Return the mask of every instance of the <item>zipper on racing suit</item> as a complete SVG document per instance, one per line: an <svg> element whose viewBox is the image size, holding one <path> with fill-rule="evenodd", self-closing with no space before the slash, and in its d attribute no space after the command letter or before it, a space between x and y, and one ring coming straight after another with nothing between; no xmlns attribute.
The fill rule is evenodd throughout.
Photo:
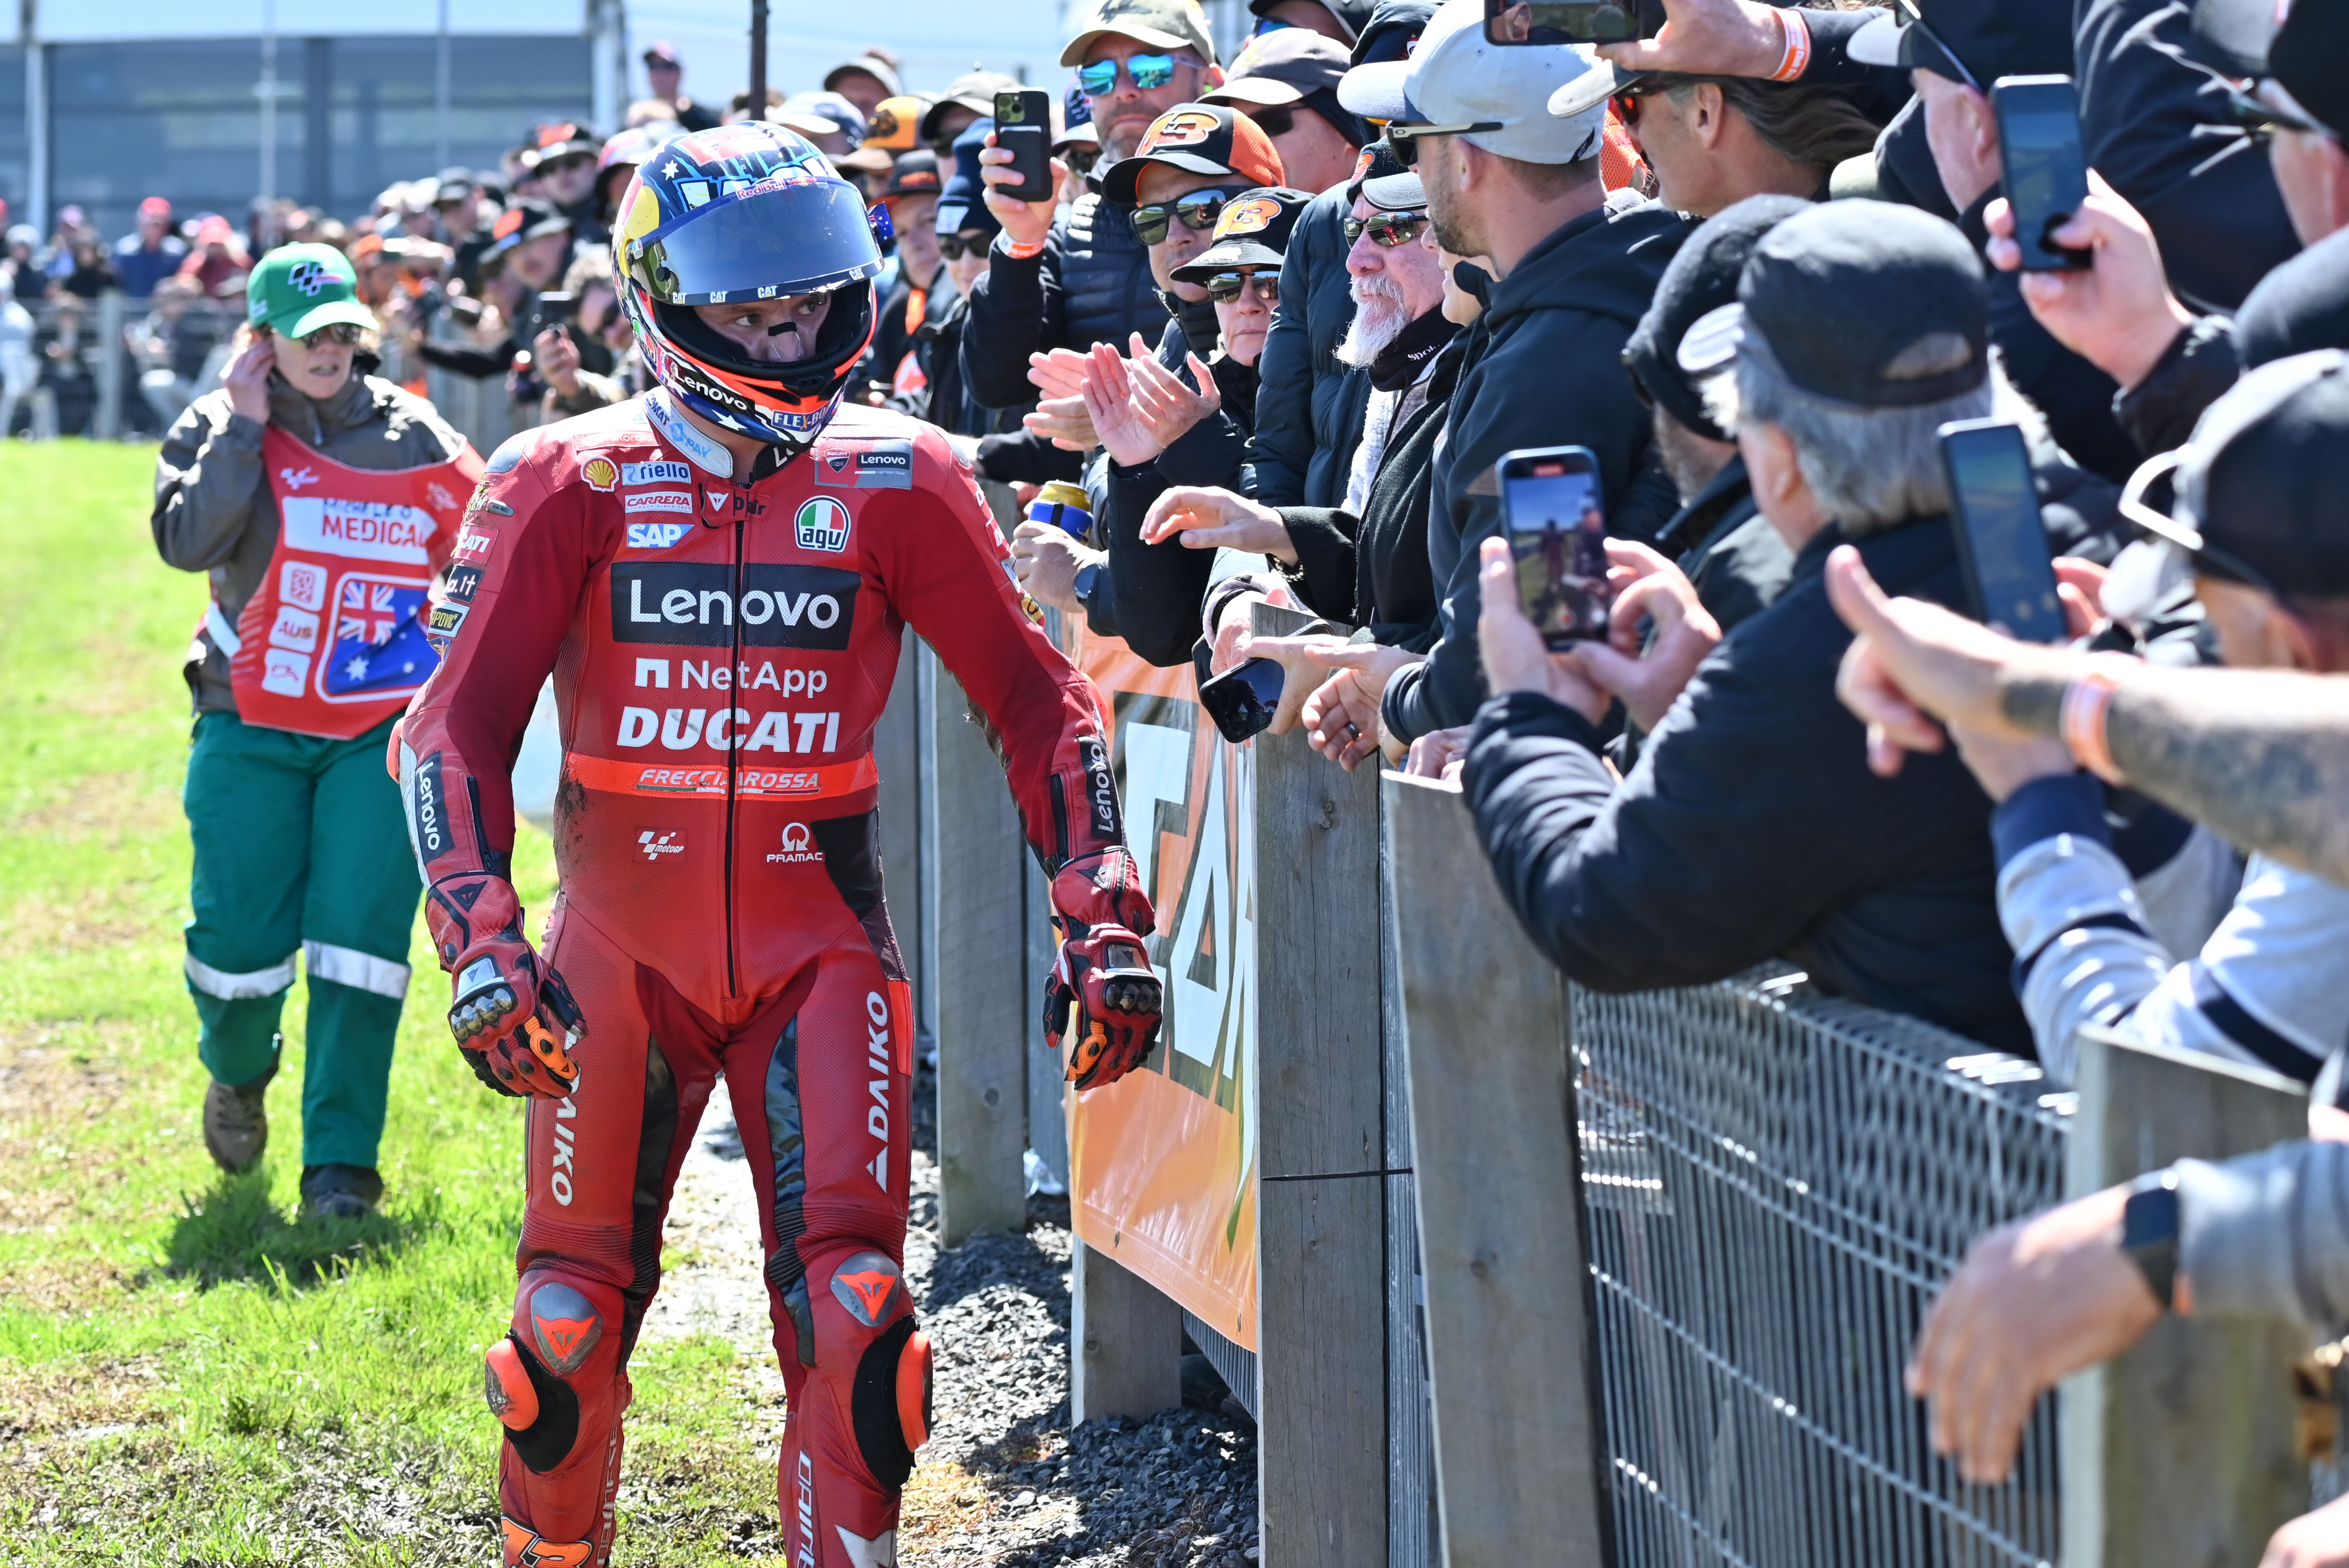
<svg viewBox="0 0 2349 1568"><path fill-rule="evenodd" d="M728 998L740 995L737 968L738 922L736 917L737 877L736 840L740 739L737 727L730 722L727 763L726 822L723 847L724 898ZM731 593L730 678L727 700L730 708L738 699L742 664L740 609L744 589L745 528L750 509L748 487L737 480L732 499L734 538Z"/></svg>

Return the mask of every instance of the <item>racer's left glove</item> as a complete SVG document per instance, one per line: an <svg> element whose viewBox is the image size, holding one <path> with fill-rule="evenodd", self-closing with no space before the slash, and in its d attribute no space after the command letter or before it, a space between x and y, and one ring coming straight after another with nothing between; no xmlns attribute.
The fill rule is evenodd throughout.
<svg viewBox="0 0 2349 1568"><path fill-rule="evenodd" d="M484 1084L501 1094L562 1098L576 1087L579 1070L570 1053L586 1031L584 1017L558 973L533 952L522 932L522 913L510 882L485 872L464 872L435 882L426 895L426 919L437 953L455 981L448 1022L465 1059Z"/></svg>
<svg viewBox="0 0 2349 1568"><path fill-rule="evenodd" d="M1080 1091L1115 1081L1142 1063L1156 1041L1163 1011L1163 985L1150 966L1141 936L1154 926L1155 915L1141 888L1138 868L1123 847L1115 847L1065 862L1052 882L1053 923L1061 938L1060 955L1046 986L1044 1026L1048 1043L1057 1051L1070 1038L1067 1078Z"/></svg>

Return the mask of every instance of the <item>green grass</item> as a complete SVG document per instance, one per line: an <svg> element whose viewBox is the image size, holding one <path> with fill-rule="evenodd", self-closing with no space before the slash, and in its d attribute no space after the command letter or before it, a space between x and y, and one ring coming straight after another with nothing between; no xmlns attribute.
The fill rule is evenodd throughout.
<svg viewBox="0 0 2349 1568"><path fill-rule="evenodd" d="M160 565L147 531L152 449L0 441L0 1559L13 1564L492 1563L496 1427L481 1405L479 1351L504 1329L521 1212L520 1110L477 1086L440 1024L447 990L418 926L381 1165L388 1191L380 1221L314 1223L295 1217L304 991L289 997L270 1156L251 1176L223 1179L202 1150L196 1113L205 1081L181 968L190 851L177 800L188 741L188 699L177 666L205 599L203 580ZM619 1560L668 1565L780 1560L773 1532L772 1449L754 1452L746 1372L726 1343L697 1339L638 1355ZM525 829L514 878L535 921L554 885L548 841Z"/></svg>

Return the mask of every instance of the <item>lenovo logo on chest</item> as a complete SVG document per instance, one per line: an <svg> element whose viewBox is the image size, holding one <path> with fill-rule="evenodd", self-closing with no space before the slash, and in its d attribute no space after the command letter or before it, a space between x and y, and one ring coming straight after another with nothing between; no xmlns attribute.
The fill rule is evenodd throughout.
<svg viewBox="0 0 2349 1568"><path fill-rule="evenodd" d="M716 563L647 562L615 563L610 575L612 635L615 642L698 646L740 646L835 650L846 649L852 634L859 573L845 569L753 563L743 568L738 603L733 569Z"/></svg>

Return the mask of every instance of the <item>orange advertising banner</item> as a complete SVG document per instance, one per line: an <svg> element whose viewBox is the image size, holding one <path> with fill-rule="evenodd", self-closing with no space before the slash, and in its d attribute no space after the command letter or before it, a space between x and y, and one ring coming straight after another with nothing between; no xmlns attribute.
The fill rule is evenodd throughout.
<svg viewBox="0 0 2349 1568"><path fill-rule="evenodd" d="M1147 1066L1113 1085L1070 1098L1070 1181L1075 1232L1088 1244L1141 1275L1228 1339L1252 1351L1257 1346L1252 752L1224 742L1197 703L1191 667L1157 668L1138 658L1122 642L1075 630L1062 641L1102 693L1110 715L1112 765L1121 782L1128 838L1158 919L1147 946L1166 994L1164 1029Z"/></svg>

